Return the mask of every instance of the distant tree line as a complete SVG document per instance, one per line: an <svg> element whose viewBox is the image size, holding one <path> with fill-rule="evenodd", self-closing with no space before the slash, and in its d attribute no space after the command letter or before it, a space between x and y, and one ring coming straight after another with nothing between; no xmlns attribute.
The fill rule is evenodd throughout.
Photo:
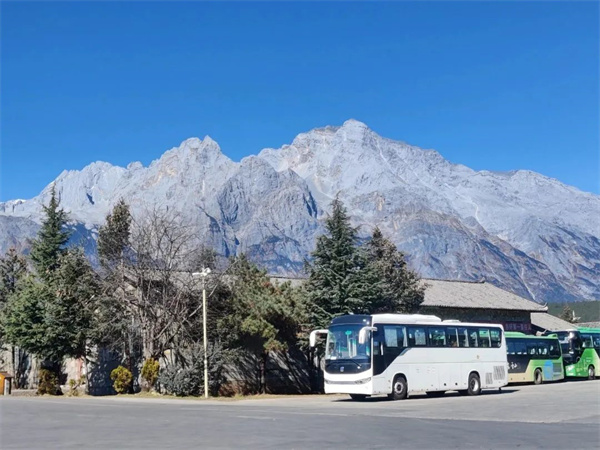
<svg viewBox="0 0 600 450"><path fill-rule="evenodd" d="M287 358L292 350L305 352L308 333L315 328L326 327L333 317L349 313L416 312L423 300L424 292L415 273L408 269L403 254L376 227L367 243L359 246L358 229L351 226L346 208L337 197L331 204L331 213L325 221L326 233L317 238L315 249L306 265L307 281L300 286L272 283L267 273L242 254L232 257L223 265L212 249L205 248L196 229L168 210L157 208L134 217L123 199L116 204L99 230L97 244L99 267L94 269L79 246L69 245L68 216L60 206L56 193L52 188L50 201L44 208L44 221L27 257L11 249L0 260L0 347L12 350L14 368L16 353L24 351L40 359L42 370L40 384L43 392L58 393L62 366L66 358L82 358L87 362L100 347L119 355L122 367L112 375L119 392L132 391L132 374L141 374L143 388L151 389L158 383L163 391L179 395L199 395L203 393L202 290L206 292L208 300L208 355L212 395L217 394L223 382L223 367L236 364L241 354L251 357L259 382L254 390L265 393L267 361L275 354ZM204 278L193 275L205 268L213 269L211 275Z"/></svg>

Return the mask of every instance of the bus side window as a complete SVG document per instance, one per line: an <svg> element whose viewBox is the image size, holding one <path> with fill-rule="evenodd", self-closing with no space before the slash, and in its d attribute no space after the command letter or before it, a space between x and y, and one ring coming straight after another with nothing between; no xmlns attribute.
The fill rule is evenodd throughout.
<svg viewBox="0 0 600 450"><path fill-rule="evenodd" d="M490 333L491 343L492 347L498 348L501 347L501 330L499 329L490 329Z"/></svg>
<svg viewBox="0 0 600 450"><path fill-rule="evenodd" d="M538 354L541 356L548 357L549 347L549 346L548 342L543 341L539 341L541 342L538 342Z"/></svg>
<svg viewBox="0 0 600 450"><path fill-rule="evenodd" d="M377 356L380 355L380 342L375 338L374 337L373 344L373 355Z"/></svg>
<svg viewBox="0 0 600 450"><path fill-rule="evenodd" d="M519 355L526 355L527 353L526 343L522 340L518 340L516 341L515 342L515 346L516 354Z"/></svg>
<svg viewBox="0 0 600 450"><path fill-rule="evenodd" d="M515 350L515 345L513 341L507 339L507 354L512 355L514 355L516 351Z"/></svg>
<svg viewBox="0 0 600 450"><path fill-rule="evenodd" d="M558 341L554 341L550 344L549 349L549 356L553 358L558 358L561 356L561 352L560 345Z"/></svg>
<svg viewBox="0 0 600 450"><path fill-rule="evenodd" d="M445 328L438 328L430 327L428 331L429 331L429 338L430 346L437 347L446 347L446 343Z"/></svg>
<svg viewBox="0 0 600 450"><path fill-rule="evenodd" d="M490 334L489 329L480 328L478 329L479 337L479 346L488 348L491 346L490 343Z"/></svg>
<svg viewBox="0 0 600 450"><path fill-rule="evenodd" d="M537 347L535 343L528 343L527 346L527 354L531 356L532 355L537 355Z"/></svg>
<svg viewBox="0 0 600 450"><path fill-rule="evenodd" d="M448 327L446 329L447 345L450 347L458 347L458 335L457 330L456 328Z"/></svg>
<svg viewBox="0 0 600 450"><path fill-rule="evenodd" d="M478 341L477 336L478 330L472 328L468 330L469 332L469 347L478 347Z"/></svg>
<svg viewBox="0 0 600 450"><path fill-rule="evenodd" d="M458 329L459 343L459 347L461 347L465 348L469 347L468 336L468 330L465 328L460 328Z"/></svg>
<svg viewBox="0 0 600 450"><path fill-rule="evenodd" d="M408 342L410 347L419 346L427 346L425 329L421 327L417 328L418 327L408 327Z"/></svg>
<svg viewBox="0 0 600 450"><path fill-rule="evenodd" d="M387 347L398 347L402 348L406 347L405 327L401 326L393 325L384 325L383 328L384 329L385 345Z"/></svg>

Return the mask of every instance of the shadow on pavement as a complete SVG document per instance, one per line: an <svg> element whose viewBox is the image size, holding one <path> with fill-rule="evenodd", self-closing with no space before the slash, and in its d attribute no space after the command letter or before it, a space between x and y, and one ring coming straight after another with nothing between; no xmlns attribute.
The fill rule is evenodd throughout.
<svg viewBox="0 0 600 450"><path fill-rule="evenodd" d="M366 397L364 400L355 400L348 398L337 399L333 402L339 402L346 403L344 402L367 403L373 403L393 401L385 395ZM424 393L414 394L410 395L407 400L415 399L429 399L449 397L464 397L457 391L449 391L444 394L439 396L431 396ZM505 387L500 390L496 389L484 390L479 394L483 396L494 395L512 394L520 390L513 387ZM464 395L465 398L472 398L473 396Z"/></svg>

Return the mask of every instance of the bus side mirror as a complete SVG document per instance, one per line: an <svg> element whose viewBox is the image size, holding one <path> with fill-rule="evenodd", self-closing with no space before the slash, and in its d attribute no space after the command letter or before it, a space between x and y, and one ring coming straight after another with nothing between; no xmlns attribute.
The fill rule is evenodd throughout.
<svg viewBox="0 0 600 450"><path fill-rule="evenodd" d="M365 344L365 343L367 339L367 332L370 331L377 331L377 327L363 327L359 332L358 343L361 344Z"/></svg>
<svg viewBox="0 0 600 450"><path fill-rule="evenodd" d="M311 347L315 347L316 343L317 335L323 334L327 334L329 330L323 329L319 329L321 330L314 330L310 333L309 340L309 346Z"/></svg>

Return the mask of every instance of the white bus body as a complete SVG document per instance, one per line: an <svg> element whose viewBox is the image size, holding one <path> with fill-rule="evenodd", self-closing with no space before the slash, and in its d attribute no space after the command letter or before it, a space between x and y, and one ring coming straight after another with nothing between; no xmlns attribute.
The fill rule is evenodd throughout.
<svg viewBox="0 0 600 450"><path fill-rule="evenodd" d="M346 393L357 399L373 395L386 394L393 398L402 399L411 393L424 392L434 395L454 390L467 394L478 395L481 389L500 388L508 384L508 369L505 338L502 326L497 324L467 323L456 321L443 321L435 316L396 314L376 314L372 315L351 315L334 318L328 330L316 330L311 337L311 344L314 344L316 335L327 333L324 379L325 393Z"/></svg>

